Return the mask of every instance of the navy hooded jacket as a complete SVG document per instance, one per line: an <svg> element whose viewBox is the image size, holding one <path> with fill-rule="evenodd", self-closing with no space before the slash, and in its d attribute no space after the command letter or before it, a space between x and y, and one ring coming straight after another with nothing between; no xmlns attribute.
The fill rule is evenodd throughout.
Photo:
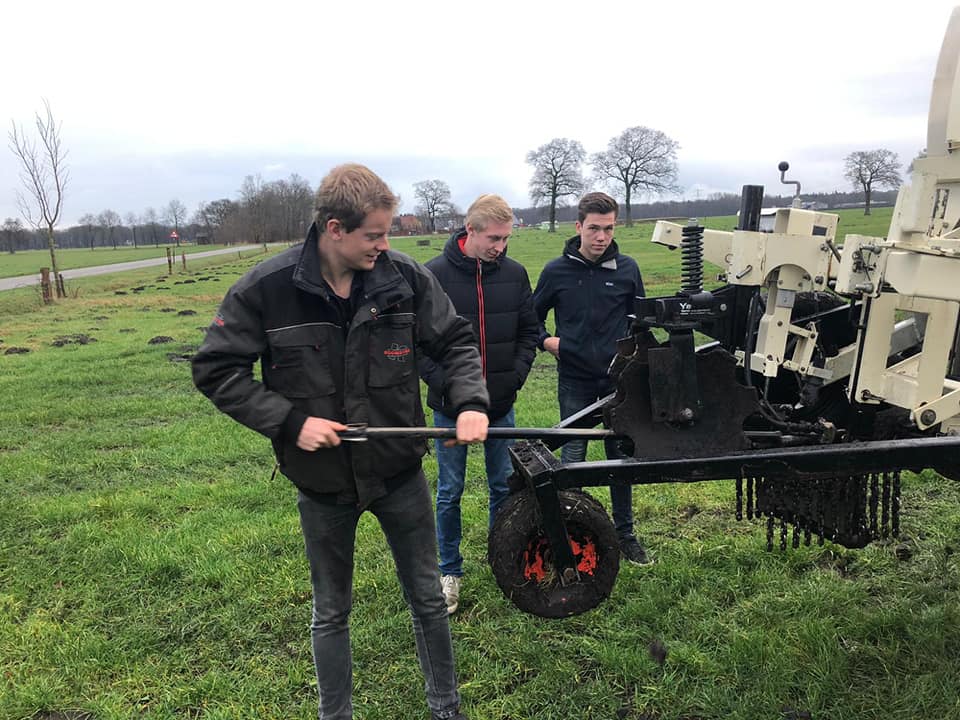
<svg viewBox="0 0 960 720"><path fill-rule="evenodd" d="M563 255L547 263L540 276L533 297L540 326L539 348L543 349L543 341L550 336L543 324L549 311L553 308L556 330L555 335L560 337L559 376L570 379L594 379L606 377L610 363L616 351L616 341L628 334L636 298L645 295L639 267L631 257L621 254L614 240L597 262L590 262L579 251L580 235L571 238L566 242Z"/></svg>

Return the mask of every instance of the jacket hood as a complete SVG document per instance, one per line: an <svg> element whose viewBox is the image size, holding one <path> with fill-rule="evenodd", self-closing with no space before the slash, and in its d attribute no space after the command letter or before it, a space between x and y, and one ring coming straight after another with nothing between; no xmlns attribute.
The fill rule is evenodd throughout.
<svg viewBox="0 0 960 720"><path fill-rule="evenodd" d="M619 254L619 247L614 239L601 256L595 262L587 259L581 254L580 249L581 237L577 234L566 241L564 249L564 255L575 261L581 262L585 264L605 267L615 269L616 267L616 259Z"/></svg>
<svg viewBox="0 0 960 720"><path fill-rule="evenodd" d="M467 257L460 248L460 241L467 236L466 228L461 228L453 233L445 244L443 251L444 256L455 268L470 273L476 273L477 258ZM499 270L501 259L507 255L506 247L503 253L494 261L480 260L484 275Z"/></svg>

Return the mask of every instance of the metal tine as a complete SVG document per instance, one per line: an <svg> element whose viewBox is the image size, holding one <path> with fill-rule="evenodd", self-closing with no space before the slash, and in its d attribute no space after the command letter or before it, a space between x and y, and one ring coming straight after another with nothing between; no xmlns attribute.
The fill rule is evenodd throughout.
<svg viewBox="0 0 960 720"><path fill-rule="evenodd" d="M740 522L743 518L743 476L741 472L736 479L736 520Z"/></svg>
<svg viewBox="0 0 960 720"><path fill-rule="evenodd" d="M893 471L893 486L892 509L892 535L899 538L900 524L901 488L901 475L899 470Z"/></svg>
<svg viewBox="0 0 960 720"><path fill-rule="evenodd" d="M781 519L780 524L780 550L785 552L787 541L787 525L786 521Z"/></svg>
<svg viewBox="0 0 960 720"><path fill-rule="evenodd" d="M792 543L792 548L797 549L800 543L799 526L795 523L793 524Z"/></svg>
<svg viewBox="0 0 960 720"><path fill-rule="evenodd" d="M774 523L774 519L772 516L768 516L767 521L767 529L766 533L767 545L767 551L770 552L773 550L773 541Z"/></svg>
<svg viewBox="0 0 960 720"><path fill-rule="evenodd" d="M886 539L889 534L890 489L890 479L888 473L884 471L882 481L881 516L881 536Z"/></svg>
<svg viewBox="0 0 960 720"><path fill-rule="evenodd" d="M746 478L747 496L746 504L747 506L747 519L754 519L754 477L749 476Z"/></svg>
<svg viewBox="0 0 960 720"><path fill-rule="evenodd" d="M870 473L869 517L870 527L870 534L872 538L876 538L878 533L877 512L879 500L879 479L877 473Z"/></svg>

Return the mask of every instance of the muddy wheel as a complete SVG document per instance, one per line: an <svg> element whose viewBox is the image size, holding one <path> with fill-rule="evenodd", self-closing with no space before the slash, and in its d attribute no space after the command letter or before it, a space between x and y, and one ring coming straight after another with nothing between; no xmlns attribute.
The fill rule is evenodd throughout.
<svg viewBox="0 0 960 720"><path fill-rule="evenodd" d="M488 542L488 560L498 585L507 597L522 611L542 617L557 618L580 614L595 607L610 595L619 569L619 547L615 529L602 505L587 493L575 490L566 490L559 493L561 509L580 577L579 582L562 586L553 566L547 537L541 526L539 508L532 490L523 490L510 496L498 512Z"/></svg>

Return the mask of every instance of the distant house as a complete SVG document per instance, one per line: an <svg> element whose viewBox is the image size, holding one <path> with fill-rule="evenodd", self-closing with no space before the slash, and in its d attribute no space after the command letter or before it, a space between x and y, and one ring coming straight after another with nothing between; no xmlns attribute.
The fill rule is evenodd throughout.
<svg viewBox="0 0 960 720"><path fill-rule="evenodd" d="M423 227L419 218L412 214L406 213L394 218L393 226L393 233L403 235L415 235L423 233Z"/></svg>

